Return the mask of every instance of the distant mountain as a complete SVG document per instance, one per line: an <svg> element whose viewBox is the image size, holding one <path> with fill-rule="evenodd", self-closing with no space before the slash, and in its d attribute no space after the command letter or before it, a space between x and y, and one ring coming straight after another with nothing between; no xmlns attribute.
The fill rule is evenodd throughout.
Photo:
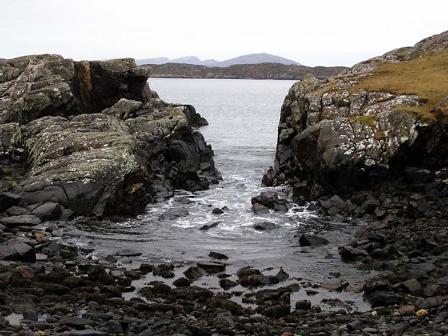
<svg viewBox="0 0 448 336"><path fill-rule="evenodd" d="M169 63L158 65L147 65L151 70L151 77L158 78L202 78L237 79L267 79L290 80L296 80L303 79L306 75L310 74L317 78L323 79L337 74L348 68L342 67L310 67L299 65L288 65L276 63L248 64L237 64L226 67L211 67L200 65Z"/></svg>
<svg viewBox="0 0 448 336"><path fill-rule="evenodd" d="M255 54L250 54L237 57L222 61L217 61L213 59L210 59L202 61L198 57L194 56L190 56L182 57L174 59L169 59L164 57L158 58L152 58L136 60L137 64L141 65L144 64L157 64L178 63L195 65L199 65L211 67L226 67L234 65L243 64L250 64L273 63L288 65L301 65L298 62L282 57L265 53L259 53Z"/></svg>

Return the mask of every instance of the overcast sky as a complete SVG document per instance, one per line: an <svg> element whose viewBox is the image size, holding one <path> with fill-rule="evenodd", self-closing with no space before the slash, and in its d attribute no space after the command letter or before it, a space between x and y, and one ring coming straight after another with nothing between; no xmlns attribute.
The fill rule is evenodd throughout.
<svg viewBox="0 0 448 336"><path fill-rule="evenodd" d="M412 45L421 39L448 29L448 0L377 0L371 1L349 0L227 0L223 1L197 0L0 0L0 58L9 58L27 54L44 53L56 53L75 59L100 59L120 57L146 58L164 56L171 58L190 55L221 60L249 53L266 52L293 59L305 65L349 65L401 46Z"/></svg>

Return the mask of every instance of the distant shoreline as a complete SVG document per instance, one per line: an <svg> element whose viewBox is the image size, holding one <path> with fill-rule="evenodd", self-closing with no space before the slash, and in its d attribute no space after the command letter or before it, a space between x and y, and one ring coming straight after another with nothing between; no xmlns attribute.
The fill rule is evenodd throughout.
<svg viewBox="0 0 448 336"><path fill-rule="evenodd" d="M142 65L151 68L151 78L172 78L195 79L243 79L266 80L298 80L302 79L309 74L317 78L322 79L336 75L347 68L342 66L330 67L325 67L321 66L315 67L310 67L299 65L287 65L276 63L244 64L238 65L234 65L227 67L209 67L201 65L196 65L177 63L169 63L160 65L154 64L148 64Z"/></svg>

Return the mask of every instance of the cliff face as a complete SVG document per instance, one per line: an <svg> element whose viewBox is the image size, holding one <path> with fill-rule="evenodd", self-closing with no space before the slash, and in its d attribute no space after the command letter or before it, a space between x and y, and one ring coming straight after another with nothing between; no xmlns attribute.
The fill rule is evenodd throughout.
<svg viewBox="0 0 448 336"><path fill-rule="evenodd" d="M205 189L220 178L214 166L212 149L194 128L201 119L192 106L173 105L163 102L148 86L149 69L136 66L132 59L124 59L100 62L77 62L54 55L37 55L24 57L0 62L0 138L1 162L4 171L9 171L8 166L21 161L15 153L22 153L21 159L26 161L27 175L15 179L16 191L28 205L46 202L56 202L80 215L133 215L143 211L147 202L171 195L175 188L194 190Z"/></svg>
<svg viewBox="0 0 448 336"><path fill-rule="evenodd" d="M283 103L278 130L278 137L275 164L273 176L264 179L270 183L288 183L300 187L303 193L316 197L324 191L343 193L356 189L369 187L386 179L406 178L406 174L423 169L438 170L448 165L448 142L446 118L448 114L448 31L417 43L414 47L398 49L361 63L335 77L322 81L309 76L293 85Z"/></svg>

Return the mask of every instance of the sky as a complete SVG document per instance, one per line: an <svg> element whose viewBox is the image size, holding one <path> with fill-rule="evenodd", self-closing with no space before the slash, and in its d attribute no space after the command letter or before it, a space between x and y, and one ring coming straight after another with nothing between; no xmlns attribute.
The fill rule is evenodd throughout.
<svg viewBox="0 0 448 336"><path fill-rule="evenodd" d="M411 45L426 37L448 30L448 0L376 0L372 1L352 0L224 0L125 0L0 0L0 58L10 58L28 54L55 53L77 60L84 59L105 59L123 57L148 58L164 56L170 58L193 55L203 59L212 58L222 60L249 53L265 52L289 58L309 66L326 65L350 65L399 47Z"/></svg>

